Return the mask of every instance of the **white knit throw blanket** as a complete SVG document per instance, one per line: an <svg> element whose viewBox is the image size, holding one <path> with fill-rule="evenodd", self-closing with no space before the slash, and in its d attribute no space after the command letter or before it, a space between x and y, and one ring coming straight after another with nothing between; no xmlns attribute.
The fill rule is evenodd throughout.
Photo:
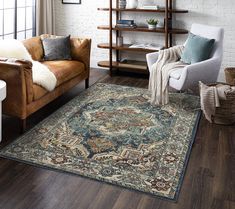
<svg viewBox="0 0 235 209"><path fill-rule="evenodd" d="M181 57L184 47L185 46L175 46L168 49L162 50L160 50L158 59L156 63L151 67L150 72L149 89L151 93L151 104L154 105L163 105L168 104L169 100L168 91L168 87L169 77L170 73L179 68L186 66L183 62L179 61Z"/></svg>
<svg viewBox="0 0 235 209"><path fill-rule="evenodd" d="M33 65L32 70L32 75L33 83L37 84L43 87L47 90L49 91L53 91L56 86L57 80L54 74L44 65L37 61L34 61L29 53L21 41L16 40L12 39L13 40L8 39L10 40L0 40L0 57L9 58L9 62L15 59L21 59L31 61Z"/></svg>

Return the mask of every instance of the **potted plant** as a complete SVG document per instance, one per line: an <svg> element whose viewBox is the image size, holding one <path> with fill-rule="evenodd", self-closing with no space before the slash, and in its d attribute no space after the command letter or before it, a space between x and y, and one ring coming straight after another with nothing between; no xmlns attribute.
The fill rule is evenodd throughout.
<svg viewBox="0 0 235 209"><path fill-rule="evenodd" d="M158 20L156 19L150 18L152 19L147 20L149 30L150 29L156 29L157 23L158 25Z"/></svg>

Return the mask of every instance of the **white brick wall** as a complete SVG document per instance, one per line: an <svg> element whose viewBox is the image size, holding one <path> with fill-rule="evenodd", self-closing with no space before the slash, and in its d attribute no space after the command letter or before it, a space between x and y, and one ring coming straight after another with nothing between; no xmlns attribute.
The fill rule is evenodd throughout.
<svg viewBox="0 0 235 209"><path fill-rule="evenodd" d="M61 3L61 0L55 0L56 28L56 33L59 35L64 35L71 34L72 36L87 37L92 38L92 43L91 66L96 68L96 63L101 60L104 60L108 58L108 52L109 51L97 48L97 43L108 42L108 31L97 30L97 26L108 24L108 12L97 11L97 7L107 7L110 0L82 0L82 5L65 5ZM185 9L189 10L189 14L180 14L175 17L174 24L179 27L190 29L192 23L200 23L218 26L225 28L224 53L224 59L222 68L223 69L228 66L235 66L235 4L234 0L176 0L176 8ZM124 36L124 42L129 43L137 41L138 42L142 42L163 43L163 36L155 33L126 33ZM135 13L125 17L135 19L137 23L141 23L145 24L145 20L150 17L156 17L161 20L164 19L162 15ZM183 35L177 35L174 43L179 44L184 42L187 36ZM165 1L155 0L139 0L140 4L142 4L147 1L150 3L153 2L157 4ZM223 80L224 78L222 69L218 79Z"/></svg>

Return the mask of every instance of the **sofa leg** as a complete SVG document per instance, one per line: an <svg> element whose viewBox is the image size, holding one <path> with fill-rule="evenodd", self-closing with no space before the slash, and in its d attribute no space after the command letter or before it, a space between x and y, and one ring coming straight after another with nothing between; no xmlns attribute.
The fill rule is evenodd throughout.
<svg viewBox="0 0 235 209"><path fill-rule="evenodd" d="M88 89L89 87L89 79L88 77L85 81L85 88Z"/></svg>
<svg viewBox="0 0 235 209"><path fill-rule="evenodd" d="M26 128L26 119L21 119L20 123L21 127L21 133L23 134L25 132Z"/></svg>

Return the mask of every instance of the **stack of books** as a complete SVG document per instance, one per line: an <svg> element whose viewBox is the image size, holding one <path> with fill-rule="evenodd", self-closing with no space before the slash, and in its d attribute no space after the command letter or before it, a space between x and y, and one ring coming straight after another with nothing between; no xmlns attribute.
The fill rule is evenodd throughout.
<svg viewBox="0 0 235 209"><path fill-rule="evenodd" d="M137 27L135 23L134 24L134 20L118 20L117 23L116 27L131 27L132 28Z"/></svg>

